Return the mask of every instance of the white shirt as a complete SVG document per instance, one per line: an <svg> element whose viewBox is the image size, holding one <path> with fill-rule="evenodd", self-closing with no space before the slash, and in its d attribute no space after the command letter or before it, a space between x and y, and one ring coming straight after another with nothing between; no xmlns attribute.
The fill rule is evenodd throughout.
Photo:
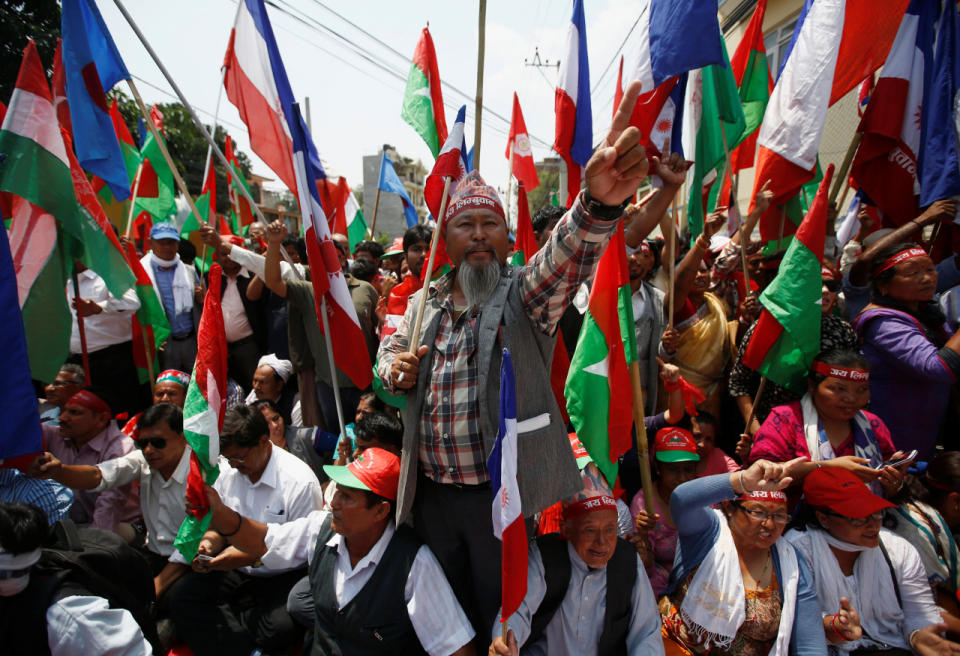
<svg viewBox="0 0 960 656"><path fill-rule="evenodd" d="M102 308L103 312L83 318L88 352L94 352L113 345L131 341L132 337L131 318L141 305L134 288L127 290L120 300L111 296L102 278L89 269L77 275L81 298L95 302ZM70 347L71 353L78 353L82 351L76 312L73 308L74 291L72 279L67 282L67 296L71 311L72 323Z"/></svg>
<svg viewBox="0 0 960 656"><path fill-rule="evenodd" d="M141 629L127 609L110 609L107 600L101 597L76 595L67 597L50 605L46 612L48 643L52 656L75 656L82 654L105 656L153 656L152 647L144 637Z"/></svg>
<svg viewBox="0 0 960 656"><path fill-rule="evenodd" d="M237 281L240 276L248 277L249 273L241 270L236 277L223 276L224 289L221 304L226 338L228 343L236 342L252 335L253 331L241 299Z"/></svg>
<svg viewBox="0 0 960 656"><path fill-rule="evenodd" d="M523 654L559 656L590 656L596 654L604 623L606 591L606 568L597 569L589 568L568 542L567 547L571 565L570 583L562 602L538 641L531 645L525 645L530 635L532 617L544 599L546 588L542 558L535 542L531 542L529 548L527 595L517 611L508 619L508 625L514 632ZM664 655L660 617L651 587L642 562L637 558L637 576L633 588L631 600L632 612L626 640L627 655ZM493 628L493 638L502 633L499 622Z"/></svg>
<svg viewBox="0 0 960 656"><path fill-rule="evenodd" d="M473 639L474 632L446 579L435 557L427 546L423 545L419 549L407 577L404 594L408 615L417 636L427 654L449 655ZM331 513L316 510L304 518L282 525L268 525L265 543L268 550L262 557L263 564L272 568L293 568L311 562L316 550L318 536L323 524ZM371 578L395 532L395 524L390 521L379 539L367 554L352 568L347 547L341 535L335 533L325 545L337 548L338 555L333 583L338 606L342 608L356 596Z"/></svg>
<svg viewBox="0 0 960 656"><path fill-rule="evenodd" d="M229 466L224 458L220 460L220 474L213 486L226 506L238 512L243 516L267 524L284 524L306 516L322 507L322 490L318 480L308 465L283 449L271 444L271 456L259 480L255 483L235 469ZM294 569L300 565L286 566L269 565L264 561L264 566L259 568L245 567L239 571L256 576L270 576ZM187 563L177 550L171 557L171 562Z"/></svg>
<svg viewBox="0 0 960 656"><path fill-rule="evenodd" d="M265 279L265 256L253 252L238 246L234 245L229 254L229 258L262 279ZM306 280L306 267L302 264L294 264L293 267L281 258L280 264L281 270L281 277L284 281L299 280ZM294 267L296 270L296 275L294 272Z"/></svg>
<svg viewBox="0 0 960 656"><path fill-rule="evenodd" d="M123 456L98 464L103 479L95 491L109 489L136 480L140 481L140 504L143 518L147 529L146 546L152 552L168 557L174 552L174 540L185 517L184 499L190 464L191 448L187 446L170 478L165 480L160 473L150 467L139 448Z"/></svg>

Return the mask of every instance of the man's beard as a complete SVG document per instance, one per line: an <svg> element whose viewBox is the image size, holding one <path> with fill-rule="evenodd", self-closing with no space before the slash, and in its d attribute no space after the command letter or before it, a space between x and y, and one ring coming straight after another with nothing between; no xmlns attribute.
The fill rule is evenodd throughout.
<svg viewBox="0 0 960 656"><path fill-rule="evenodd" d="M486 301L497 286L501 275L502 265L498 260L492 259L488 264L481 266L474 266L463 260L458 267L457 278L461 290L465 297L468 309L478 307Z"/></svg>

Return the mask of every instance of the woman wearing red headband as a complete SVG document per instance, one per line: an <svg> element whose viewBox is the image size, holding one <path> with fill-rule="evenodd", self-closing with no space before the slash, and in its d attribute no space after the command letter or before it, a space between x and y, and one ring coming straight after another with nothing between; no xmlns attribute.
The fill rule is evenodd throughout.
<svg viewBox="0 0 960 656"><path fill-rule="evenodd" d="M881 465L896 455L889 431L881 419L874 414L864 410L870 400L870 366L864 357L853 351L836 350L818 354L808 375L808 390L801 400L773 408L754 438L746 462L762 459L783 463L799 456L809 458L808 462L796 468L795 477L799 481L822 464L846 469L874 486L874 492L891 495L901 488L907 464L902 466L903 471ZM737 450L742 453L750 442L744 437Z"/></svg>
<svg viewBox="0 0 960 656"><path fill-rule="evenodd" d="M872 364L871 381L872 406L890 429L896 446L905 450L918 449L922 461L931 456L947 412L951 387L960 373L960 332L951 335L939 306L932 300L937 287L937 272L930 257L915 244L905 243L881 249L872 260L872 301L855 320L854 327L863 344L862 353Z"/></svg>
<svg viewBox="0 0 960 656"><path fill-rule="evenodd" d="M782 465L760 460L746 470L696 479L678 486L671 496L670 509L679 534L679 548L670 587L660 602L666 656L697 654L751 656L826 655L824 633L808 630L821 621L820 606L813 591L810 567L781 536L790 517L783 489L792 482L791 471L800 459ZM723 512L710 507L722 502Z"/></svg>

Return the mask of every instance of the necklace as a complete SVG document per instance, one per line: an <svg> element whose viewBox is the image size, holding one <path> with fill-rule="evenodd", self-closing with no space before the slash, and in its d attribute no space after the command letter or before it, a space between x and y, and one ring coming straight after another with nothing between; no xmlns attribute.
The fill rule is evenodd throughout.
<svg viewBox="0 0 960 656"><path fill-rule="evenodd" d="M768 569L772 562L772 557L769 551L767 551L762 570L759 577L755 577L754 586L753 606L752 611L752 617L747 618L745 621L749 622L756 621L757 617L757 608L756 608L760 594L760 587L761 581L765 579Z"/></svg>

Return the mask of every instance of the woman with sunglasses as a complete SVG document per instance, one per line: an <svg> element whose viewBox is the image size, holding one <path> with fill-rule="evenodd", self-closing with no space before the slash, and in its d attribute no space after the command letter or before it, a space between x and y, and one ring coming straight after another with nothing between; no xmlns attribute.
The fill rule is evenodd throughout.
<svg viewBox="0 0 960 656"><path fill-rule="evenodd" d="M872 301L854 321L854 327L862 342L862 352L872 365L870 385L873 407L889 428L898 448L906 450L918 449L920 461L930 458L947 413L951 387L960 373L960 332L951 334L939 306L933 299L937 286L938 275L933 261L922 248L912 243L900 243L879 250L871 260L871 285Z"/></svg>
<svg viewBox="0 0 960 656"><path fill-rule="evenodd" d="M823 632L834 653L868 655L905 656L912 653L924 655L960 654L960 645L944 639L940 634L946 628L934 603L919 554L909 542L882 527L883 511L895 505L872 493L853 473L835 468L820 468L806 476L803 486L805 509L800 519L801 530L791 530L786 537L811 566L813 582L821 608Z"/></svg>
<svg viewBox="0 0 960 656"><path fill-rule="evenodd" d="M679 547L667 594L659 600L666 656L697 654L751 656L826 655L826 645L822 632L801 631L820 622L820 608L813 590L809 567L790 544L780 538L789 518L783 489L791 483L790 470L800 459L782 464L759 460L745 470L700 478L678 486L671 495L670 508L679 536ZM721 503L722 511L710 508Z"/></svg>
<svg viewBox="0 0 960 656"><path fill-rule="evenodd" d="M871 395L869 362L856 351L824 351L815 357L807 378L807 393L798 401L775 407L752 440L743 435L737 451L741 454L749 449L746 462L763 459L781 463L799 457L810 458L793 471L797 483L821 464L848 469L866 483L871 483L875 492L890 496L901 488L908 463L898 468L884 467L882 463L900 455L895 452L890 433L882 420L874 414L865 410Z"/></svg>

